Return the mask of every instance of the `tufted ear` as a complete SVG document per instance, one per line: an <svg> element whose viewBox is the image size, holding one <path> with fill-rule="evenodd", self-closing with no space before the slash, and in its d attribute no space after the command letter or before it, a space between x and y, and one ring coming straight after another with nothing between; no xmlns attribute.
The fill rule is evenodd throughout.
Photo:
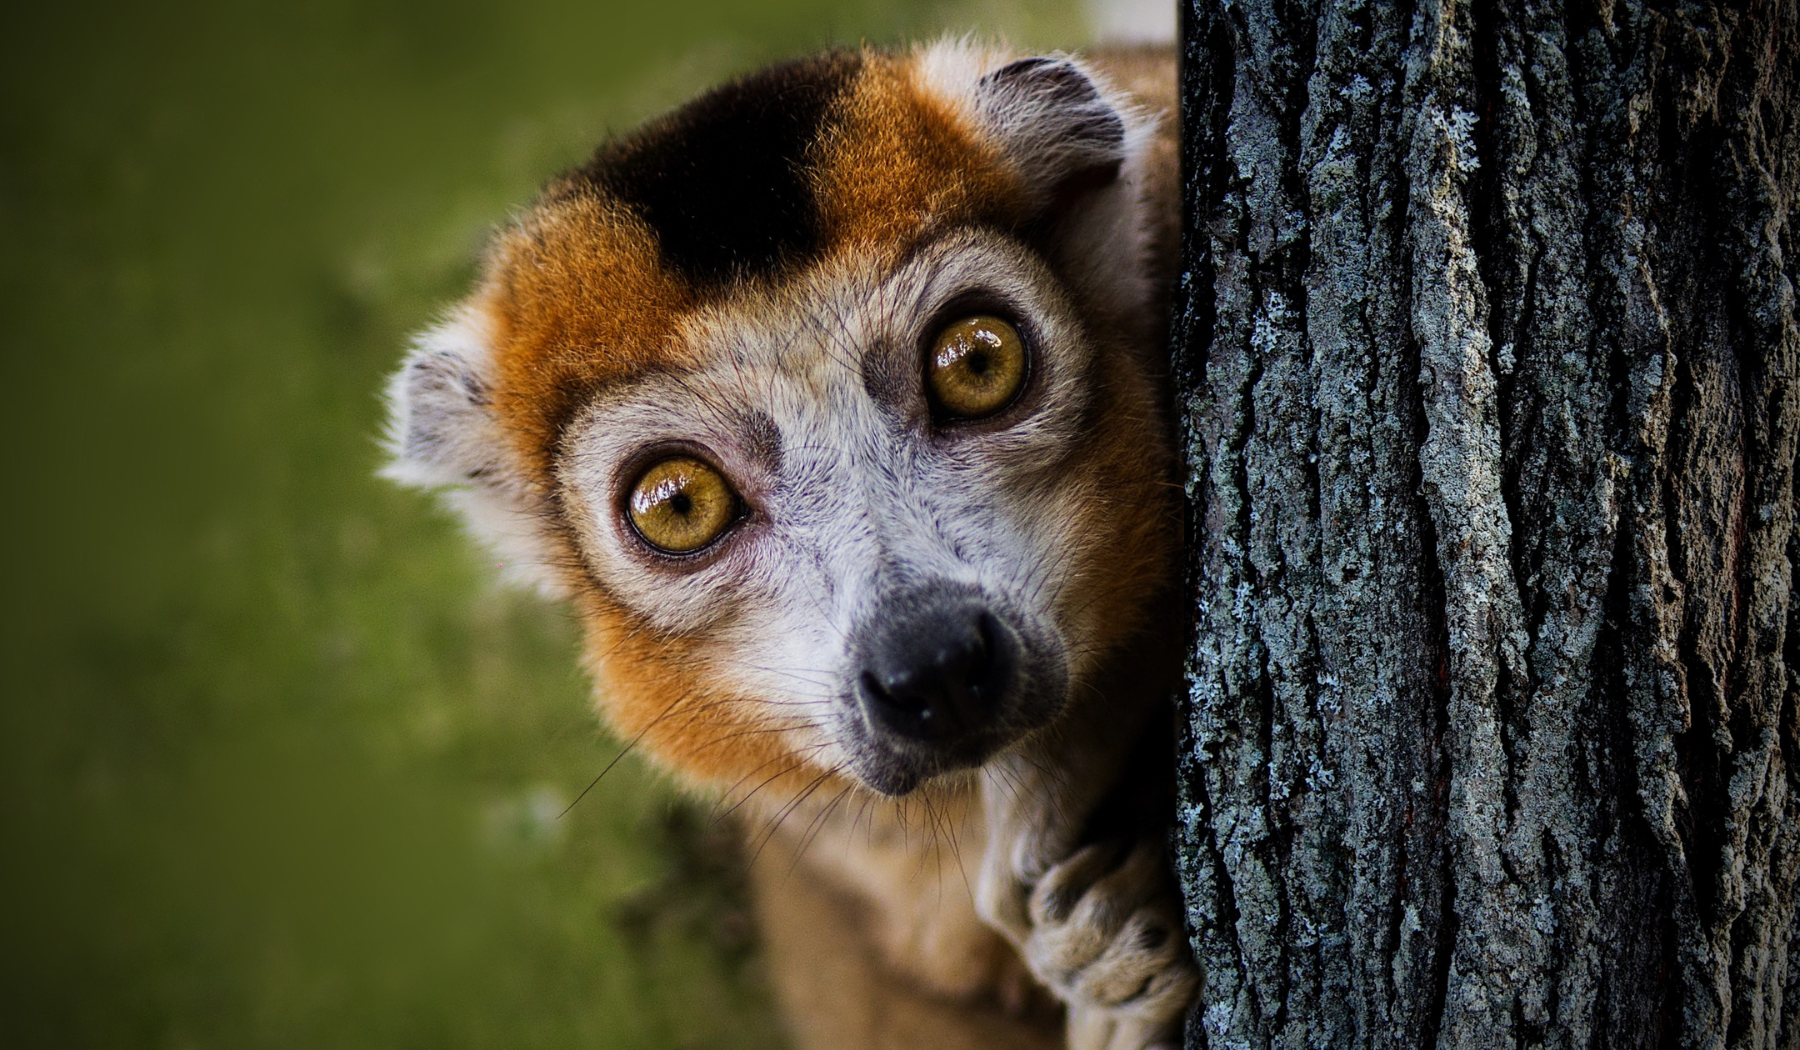
<svg viewBox="0 0 1800 1050"><path fill-rule="evenodd" d="M512 453L503 428L491 411L492 357L486 323L477 311L466 306L441 324L423 333L388 387L389 417L387 444L391 458L380 474L403 484L436 492L462 519L468 530L497 556L504 576L553 596L561 594L561 585L551 568L553 547L539 501Z"/></svg>
<svg viewBox="0 0 1800 1050"><path fill-rule="evenodd" d="M1080 59L1059 55L1014 58L967 40L946 39L923 48L919 54L921 80L957 108L1011 161L1023 181L1038 243L1056 267L1090 306L1151 333L1160 323L1152 237L1163 221L1150 194L1156 175L1157 118Z"/></svg>
<svg viewBox="0 0 1800 1050"><path fill-rule="evenodd" d="M975 106L993 139L1019 168L1038 207L1047 210L1067 202L1071 197L1115 182L1126 159L1126 119L1085 72L1068 58L1039 56L1016 60L983 75L975 86Z"/></svg>

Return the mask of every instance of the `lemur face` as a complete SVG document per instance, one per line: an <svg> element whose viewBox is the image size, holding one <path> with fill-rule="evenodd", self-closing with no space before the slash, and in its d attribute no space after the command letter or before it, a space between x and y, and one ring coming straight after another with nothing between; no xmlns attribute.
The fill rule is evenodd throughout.
<svg viewBox="0 0 1800 1050"><path fill-rule="evenodd" d="M1043 261L1002 233L958 227L921 241L899 260L853 257L814 270L780 298L704 308L685 319L678 337L693 357L687 368L651 374L598 396L570 424L559 469L567 512L594 580L657 637L707 640L688 657L786 723L790 748L890 792L902 792L930 773L972 763L1055 717L1068 691L1073 650L1093 633L1063 604L1080 564L1082 506L1105 480L1081 469L1095 349ZM969 355L1002 382L974 412L949 410L931 387L967 378ZM966 347L962 357L939 366L934 358ZM973 317L977 337L957 339Z"/></svg>
<svg viewBox="0 0 1800 1050"><path fill-rule="evenodd" d="M1149 129L1068 59L1009 59L958 44L903 55L836 53L736 82L601 150L590 164L554 184L526 218L498 239L482 288L444 325L426 335L394 384L396 477L443 489L509 561L580 604L601 703L619 730L689 776L719 782L842 775L887 795L980 763L1052 722L1128 632L1176 531L1148 352L1157 332L1139 222L1133 151Z"/></svg>

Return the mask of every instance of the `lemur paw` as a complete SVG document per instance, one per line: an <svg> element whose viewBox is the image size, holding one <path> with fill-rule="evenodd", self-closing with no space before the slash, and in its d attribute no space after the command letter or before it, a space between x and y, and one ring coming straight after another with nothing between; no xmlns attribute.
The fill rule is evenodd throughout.
<svg viewBox="0 0 1800 1050"><path fill-rule="evenodd" d="M1159 843L1146 839L1127 849L1122 843L1088 845L1048 870L1031 890L1026 906L1031 929L1020 947L1029 968L1069 1005L1068 1050L1145 1050L1175 1037L1198 982L1198 974L1182 943L1180 913Z"/></svg>

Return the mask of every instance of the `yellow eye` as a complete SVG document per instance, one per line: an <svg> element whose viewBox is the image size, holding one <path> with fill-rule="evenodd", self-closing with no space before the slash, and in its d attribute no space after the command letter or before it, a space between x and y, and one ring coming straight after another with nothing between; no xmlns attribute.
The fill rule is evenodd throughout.
<svg viewBox="0 0 1800 1050"><path fill-rule="evenodd" d="M977 418L997 412L1011 402L1023 384L1027 370L1027 356L1023 340L1014 326L997 317L979 314L952 323L939 332L934 341L927 364L927 385L935 406L948 415L964 418Z"/></svg>
<svg viewBox="0 0 1800 1050"><path fill-rule="evenodd" d="M724 532L737 517L738 499L728 483L715 469L700 460L686 456L676 456L654 463L639 477L630 494L628 510L631 523L641 537L656 548L669 553L687 553L705 546Z"/></svg>

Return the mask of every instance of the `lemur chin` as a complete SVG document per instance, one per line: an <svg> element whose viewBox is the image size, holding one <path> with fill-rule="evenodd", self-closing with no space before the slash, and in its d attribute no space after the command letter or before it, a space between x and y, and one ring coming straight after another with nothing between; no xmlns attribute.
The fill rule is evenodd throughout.
<svg viewBox="0 0 1800 1050"><path fill-rule="evenodd" d="M1027 58L952 40L897 53L839 50L733 81L601 148L493 239L478 287L418 342L392 383L391 478L441 492L509 568L579 609L598 706L611 726L692 787L743 805L747 827L786 846L783 861L756 865L759 905L778 990L802 1047L1066 1047L1135 1050L1175 1038L1197 985L1162 844L1168 804L1167 701L1179 665L1171 605L1180 527L1164 385L1167 298L1175 237L1174 58L1164 51Z"/></svg>

